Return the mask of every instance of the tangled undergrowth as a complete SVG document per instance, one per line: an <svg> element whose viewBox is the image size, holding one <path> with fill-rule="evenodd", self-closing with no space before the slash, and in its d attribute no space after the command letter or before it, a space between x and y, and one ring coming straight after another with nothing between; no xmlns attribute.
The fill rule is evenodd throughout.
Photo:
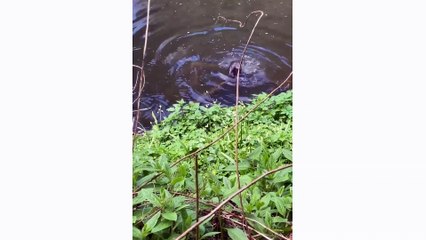
<svg viewBox="0 0 426 240"><path fill-rule="evenodd" d="M198 214L201 219L229 196L238 190L236 179L234 157L234 132L230 132L217 143L210 146L193 157L174 165L176 160L206 145L217 138L224 130L233 123L234 108L220 106L218 103L206 108L198 103L185 103L181 101L168 110L172 113L162 122L153 126L153 129L136 138L133 156L133 239L175 239L197 221L197 184L199 200ZM290 167L266 176L242 192L244 215L241 211L239 198L235 197L194 231L184 237L188 239L284 239L291 233L292 211L292 168ZM265 101L240 124L238 145L240 181L242 188L266 172L270 171L292 162L292 91L287 91ZM258 102L265 98L267 94L260 94L249 105L241 105L238 111L241 116ZM194 164L196 158L198 162L198 184L195 180L196 171Z"/></svg>

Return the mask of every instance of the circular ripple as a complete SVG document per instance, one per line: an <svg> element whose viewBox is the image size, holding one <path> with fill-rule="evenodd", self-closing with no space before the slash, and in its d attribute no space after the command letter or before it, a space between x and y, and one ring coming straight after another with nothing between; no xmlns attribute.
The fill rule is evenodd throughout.
<svg viewBox="0 0 426 240"><path fill-rule="evenodd" d="M189 101L195 101L206 104L218 101L227 105L234 103L235 97L236 74L247 37L246 33L237 28L229 27L214 27L210 29L191 32L171 37L161 43L156 51L155 56L148 66L165 69L163 79L168 82L169 86L176 88L179 98ZM248 101L252 94L271 91L291 69L288 59L269 49L259 46L253 42L247 46L241 69L240 78L240 100Z"/></svg>

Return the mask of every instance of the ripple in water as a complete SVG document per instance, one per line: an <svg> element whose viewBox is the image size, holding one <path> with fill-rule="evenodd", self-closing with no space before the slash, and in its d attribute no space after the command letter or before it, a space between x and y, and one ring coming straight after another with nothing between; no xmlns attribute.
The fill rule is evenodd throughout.
<svg viewBox="0 0 426 240"><path fill-rule="evenodd" d="M165 29L157 30L162 39L156 39L158 45L147 58L148 58L145 68L146 84L140 104L147 110L142 114L142 125L148 128L148 122L153 122L152 112L157 116L158 108L162 108L162 117L167 116L167 107L179 100L193 101L208 105L214 102L219 102L225 105L233 105L235 101L235 95L236 73L239 67L239 62L252 25L248 24L245 28L217 25L212 20L211 25L184 32L174 31L170 37L166 37ZM291 71L291 42L287 41L280 42L279 38L274 39L269 37L271 35L279 36L279 32L272 29L268 30L268 37L264 35L264 31L259 23L259 30L254 36L247 48L241 68L240 79L240 101L250 101L253 94L272 91ZM287 85L282 91L286 90L292 86ZM136 27L142 31L141 24Z"/></svg>

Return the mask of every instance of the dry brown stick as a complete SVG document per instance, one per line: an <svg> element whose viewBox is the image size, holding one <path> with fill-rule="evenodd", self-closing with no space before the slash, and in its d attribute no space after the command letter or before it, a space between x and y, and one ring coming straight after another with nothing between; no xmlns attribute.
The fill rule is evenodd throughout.
<svg viewBox="0 0 426 240"><path fill-rule="evenodd" d="M239 121L238 116L239 94L239 89L240 75L244 58L245 53L253 35L256 28L260 20L264 14L264 12L259 10L260 11L254 11L260 13L260 15L257 20L244 47L237 70L236 88L235 107L234 123L235 127L234 129L235 135L234 151L234 155L236 170L236 174L237 186L239 190L241 188L239 170L238 146L238 124L235 124ZM243 195L239 194L239 200L242 212L244 226L244 230L247 230L246 229L245 225L249 225L245 218L244 206L243 203L242 196ZM253 11L246 19L247 20L250 15L254 13ZM251 235L250 231L248 235ZM240 26L241 28L241 23Z"/></svg>
<svg viewBox="0 0 426 240"><path fill-rule="evenodd" d="M141 73L137 72L136 78L136 82L132 89L132 92L134 92L136 88L136 87L138 84L139 74ZM135 67L135 65L132 66ZM138 65L137 67L139 67Z"/></svg>
<svg viewBox="0 0 426 240"><path fill-rule="evenodd" d="M275 235L282 239L287 240L289 239L287 238L281 234L278 233L268 227L260 222L250 218L246 218L250 221L252 221L260 225L264 228L266 229Z"/></svg>
<svg viewBox="0 0 426 240"><path fill-rule="evenodd" d="M263 178L269 175L279 171L283 170L292 166L292 164L288 164L290 165L284 165L265 173L258 177L248 184L232 194L218 205L217 207L206 215L202 217L202 219L198 221L176 238L175 240L178 240L183 238L189 233L196 227L203 223L204 221L208 219L223 206L233 198L253 185L258 181Z"/></svg>
<svg viewBox="0 0 426 240"><path fill-rule="evenodd" d="M132 102L134 103L140 99L141 95L140 92L141 94L143 90L145 85L145 79L144 72L142 67L137 65L133 65L133 67L138 68L140 71L140 80L136 83L134 87L136 87L137 84L139 87L138 91L138 95L136 99ZM139 104L138 107L139 109ZM135 111L137 111L136 109ZM143 85L140 85L141 84Z"/></svg>
<svg viewBox="0 0 426 240"><path fill-rule="evenodd" d="M147 9L147 22L145 32L144 48L143 50L142 63L140 68L141 72L141 81L139 82L138 95L136 99L137 103L137 109L141 108L140 107L140 100L143 89L145 82L144 63L145 61L147 44L149 28L150 8L150 0L148 0ZM139 121L140 116L140 112L137 112L134 121L133 132L136 133L137 127L137 125ZM133 146L135 142L133 140Z"/></svg>
<svg viewBox="0 0 426 240"><path fill-rule="evenodd" d="M180 163L182 161L190 157L199 153L203 150L211 146L216 143L232 130L234 129L235 125L240 123L246 119L250 113L251 113L255 110L264 102L268 99L277 91L289 80L293 73L294 72L291 72L284 81L268 94L265 98L260 101L251 109L244 115L240 118L238 122L227 128L221 135L211 142L205 146L202 147L193 152L182 157L176 161L172 164L171 163L171 167L173 167ZM134 192L138 191L152 181L163 174L164 173L159 173L145 183L135 189Z"/></svg>
<svg viewBox="0 0 426 240"><path fill-rule="evenodd" d="M195 155L195 181L196 199L196 220L198 223L199 219L199 189L198 172L198 155ZM199 238L199 228L197 225L196 232L196 240L200 239Z"/></svg>
<svg viewBox="0 0 426 240"><path fill-rule="evenodd" d="M219 19L221 19L225 21L225 23L229 22L233 22L238 23L240 28L243 28L247 22L250 16L256 13L262 12L263 14L263 11L259 10L257 10L250 13L250 14L246 16L246 19L243 24L241 21L232 19L229 19L222 16L218 16L217 19L216 24L218 23Z"/></svg>

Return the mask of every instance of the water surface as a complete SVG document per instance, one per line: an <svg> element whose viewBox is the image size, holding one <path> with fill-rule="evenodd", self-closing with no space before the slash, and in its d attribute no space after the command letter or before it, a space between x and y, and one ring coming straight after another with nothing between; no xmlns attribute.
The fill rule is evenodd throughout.
<svg viewBox="0 0 426 240"><path fill-rule="evenodd" d="M237 23L230 22L226 23L217 16L244 21L249 13L256 10L261 10L265 13L258 25L245 54L241 70L240 87L240 101L249 101L253 94L272 91L291 72L292 64L292 6L290 0L247 0L243 1L229 0L224 1L202 0L171 1L165 0L156 0L151 2L147 52L145 60L145 72L146 80L139 107L141 112L140 128L149 128L155 117L159 121L168 115L166 109L179 100L194 101L207 105L216 102L226 105L233 105L235 101L235 79L234 75L245 44L256 21L257 16L251 16L244 28L240 28ZM133 0L133 63L141 66L142 60L147 16L146 12L147 0ZM137 68L133 68L133 85L140 73ZM281 91L289 89L292 85L286 85ZM133 102L133 108L137 111L137 102ZM134 95L134 101L138 98Z"/></svg>

